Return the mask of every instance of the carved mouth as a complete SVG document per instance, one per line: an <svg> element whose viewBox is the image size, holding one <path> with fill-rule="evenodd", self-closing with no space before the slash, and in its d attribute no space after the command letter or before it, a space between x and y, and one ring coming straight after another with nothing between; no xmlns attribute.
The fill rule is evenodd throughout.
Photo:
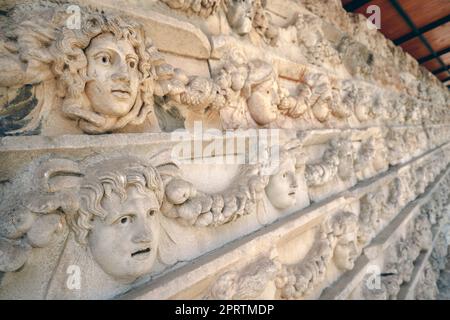
<svg viewBox="0 0 450 320"><path fill-rule="evenodd" d="M113 95L119 98L125 98L123 99L129 98L131 94L129 90L125 89L115 89L111 91Z"/></svg>
<svg viewBox="0 0 450 320"><path fill-rule="evenodd" d="M290 196L295 196L296 195L296 191L292 191L287 194Z"/></svg>
<svg viewBox="0 0 450 320"><path fill-rule="evenodd" d="M136 258L140 260L146 259L150 254L151 250L150 248L144 248L146 249L139 250L132 253L131 256L132 258Z"/></svg>

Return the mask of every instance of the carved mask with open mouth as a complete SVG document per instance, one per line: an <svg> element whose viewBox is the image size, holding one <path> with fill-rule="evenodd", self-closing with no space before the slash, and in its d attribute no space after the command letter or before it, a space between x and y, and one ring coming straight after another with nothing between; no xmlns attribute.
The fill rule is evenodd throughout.
<svg viewBox="0 0 450 320"><path fill-rule="evenodd" d="M150 192L146 194L142 193L135 186L130 186L127 190L127 196L124 201L118 194L113 193L102 201L102 206L108 213L104 220L96 216L92 222L93 227L89 235L89 245L95 261L100 265L105 272L114 278L123 282L132 282L141 276L150 272L154 264L157 254L157 246L159 238L159 203L154 193Z"/></svg>

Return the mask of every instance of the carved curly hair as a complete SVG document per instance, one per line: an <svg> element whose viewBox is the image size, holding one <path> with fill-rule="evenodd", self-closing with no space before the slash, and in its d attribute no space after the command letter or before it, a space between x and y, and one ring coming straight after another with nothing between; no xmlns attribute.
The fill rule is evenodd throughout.
<svg viewBox="0 0 450 320"><path fill-rule="evenodd" d="M63 111L68 117L79 120L79 125L82 130L88 133L102 133L121 128L128 124L141 124L152 110L153 104L153 93L154 83L165 64L163 58L148 38L145 37L142 27L137 24L125 21L118 17L110 17L103 14L86 12L82 14L81 30L63 27L59 30L54 41L49 49L52 57L52 70L59 79L58 84L58 91L63 100ZM113 123L107 123L105 118L101 115L82 107L81 102L88 78L87 73L87 58L84 51L89 45L92 39L103 33L111 33L117 39L125 39L130 42L139 58L138 68L140 76L140 92L130 112Z"/></svg>
<svg viewBox="0 0 450 320"><path fill-rule="evenodd" d="M91 221L94 216L104 219L108 214L102 206L102 202L105 198L109 198L113 192L120 197L122 201L125 201L127 196L127 189L131 186L136 187L139 193L144 194L154 193L161 207L164 195L164 189L163 182L157 170L152 166L143 164L139 160L124 158L125 159L106 160L108 161L96 165L94 170L86 175L81 185L80 190L79 207L76 213L68 216L68 222L74 232L78 242L85 245L87 242L87 237L92 227Z"/></svg>
<svg viewBox="0 0 450 320"><path fill-rule="evenodd" d="M330 221L330 224L332 232L332 237L336 240L347 234L358 230L359 226L358 216L351 212L345 211L334 215Z"/></svg>

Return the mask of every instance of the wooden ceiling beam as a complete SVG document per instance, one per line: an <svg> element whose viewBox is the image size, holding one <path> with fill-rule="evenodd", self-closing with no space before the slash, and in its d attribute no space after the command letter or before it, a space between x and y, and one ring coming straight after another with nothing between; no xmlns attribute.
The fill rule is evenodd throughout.
<svg viewBox="0 0 450 320"><path fill-rule="evenodd" d="M433 54L426 56L419 59L418 60L419 64L423 64L423 63L436 58ZM441 56L445 54L450 52L450 47L447 48L440 51L434 53L438 56Z"/></svg>
<svg viewBox="0 0 450 320"><path fill-rule="evenodd" d="M418 31L423 34L438 27L447 23L450 22L450 15L447 15L447 16L437 20L420 28L418 28ZM407 34L402 36L397 39L393 40L393 41L395 45L399 45L416 37L418 36L415 32L411 32Z"/></svg>
<svg viewBox="0 0 450 320"><path fill-rule="evenodd" d="M351 2L345 5L344 4L344 9L349 12L353 12L371 1L372 0L355 0Z"/></svg>
<svg viewBox="0 0 450 320"><path fill-rule="evenodd" d="M419 31L415 24L411 19L407 13L400 4L397 0L389 0L389 1L394 8L401 17L419 38L424 45L429 51L431 55L432 56L438 60L444 70L448 70L448 66L446 66L440 57L434 50L422 33Z"/></svg>

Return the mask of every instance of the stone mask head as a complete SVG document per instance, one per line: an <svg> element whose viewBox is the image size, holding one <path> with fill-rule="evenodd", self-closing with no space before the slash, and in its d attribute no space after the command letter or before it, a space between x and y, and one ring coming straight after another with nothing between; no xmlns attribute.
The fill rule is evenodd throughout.
<svg viewBox="0 0 450 320"><path fill-rule="evenodd" d="M134 159L126 158L106 161L96 166L97 169L87 174L80 188L80 209L69 222L80 244L88 246L93 258L106 274L120 282L129 283L150 272L156 259L160 232L159 211L162 202L163 188L162 181L156 169Z"/></svg>
<svg viewBox="0 0 450 320"><path fill-rule="evenodd" d="M251 62L249 75L246 83L247 93L247 106L250 114L254 121L259 125L264 126L269 124L277 119L279 111L278 110L278 106L280 103L280 99L279 88L276 75L271 65L263 61L257 60Z"/></svg>
<svg viewBox="0 0 450 320"><path fill-rule="evenodd" d="M103 33L91 40L91 43L85 52L87 57L88 64L87 73L89 80L86 84L85 92L91 104L92 109L97 113L113 117L122 117L129 113L135 102L137 97L139 86L139 74L138 67L139 59L132 45L128 40L122 39L117 40L112 33Z"/></svg>
<svg viewBox="0 0 450 320"><path fill-rule="evenodd" d="M239 35L243 35L247 34L251 31L255 14L255 0L228 0L226 3L226 14L228 22L233 30L235 30Z"/></svg>
<svg viewBox="0 0 450 320"><path fill-rule="evenodd" d="M286 209L295 205L298 186L296 174L296 159L286 151L280 151L280 163L275 173L270 176L268 184L265 189L268 198L275 208L280 209Z"/></svg>
<svg viewBox="0 0 450 320"><path fill-rule="evenodd" d="M333 232L336 237L336 240L333 257L334 262L337 268L344 271L353 269L355 261L359 253L357 245L358 219L356 215L350 212L343 212L334 217L332 224Z"/></svg>
<svg viewBox="0 0 450 320"><path fill-rule="evenodd" d="M83 27L79 32L69 29L63 28L61 35L54 44L51 51L54 58L53 69L57 77L63 102L62 108L65 115L70 118L77 120L80 128L86 133L101 133L113 131L123 127L130 123L137 124L142 123L153 109L153 90L156 78L154 70L155 65L160 63L161 58L156 49L145 36L142 29L139 25L126 22L119 18L85 13L86 20L82 21Z"/></svg>

